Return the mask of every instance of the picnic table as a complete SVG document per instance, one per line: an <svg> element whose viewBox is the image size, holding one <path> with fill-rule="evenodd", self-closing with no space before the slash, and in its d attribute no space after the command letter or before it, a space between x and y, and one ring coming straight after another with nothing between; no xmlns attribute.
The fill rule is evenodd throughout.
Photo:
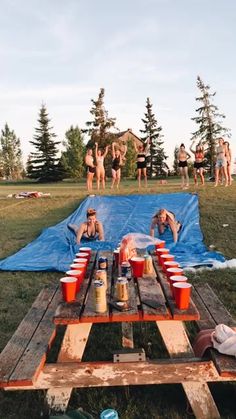
<svg viewBox="0 0 236 419"><path fill-rule="evenodd" d="M175 305L167 279L157 264L156 256L152 255L155 269L152 274L141 278L133 278L128 282L130 311L121 311L109 304L106 313L95 313L93 281L97 267L98 253L93 251L84 281L75 301L71 303L63 303L59 286L46 288L40 293L32 307L3 351L0 356L0 386L6 390L47 389L47 402L51 409L61 411L66 410L73 388L109 386L116 386L181 383L195 416L199 418L215 418L220 416L207 382L236 381L236 360L230 357L231 361L225 361L224 356L204 358L196 358L186 330L186 322L194 321L199 329L215 325L218 321L207 307L211 293L211 301L217 298L211 289L206 288L207 292L204 300L204 289L201 293L196 286L188 310L179 310ZM118 349L113 355L113 362L81 362L93 323L114 323L121 322L122 334L122 350ZM154 321L169 355L169 359L148 360L143 349L134 347L132 322ZM99 256L106 256L108 260L108 280L107 297L108 301L114 301L118 273L113 260L113 252L99 252ZM66 329L60 348L57 362L51 363L47 362L47 353L53 342L60 325L65 325ZM214 304L221 305L221 314L228 325L235 325L234 320L218 299ZM145 304L151 300L154 306Z"/></svg>

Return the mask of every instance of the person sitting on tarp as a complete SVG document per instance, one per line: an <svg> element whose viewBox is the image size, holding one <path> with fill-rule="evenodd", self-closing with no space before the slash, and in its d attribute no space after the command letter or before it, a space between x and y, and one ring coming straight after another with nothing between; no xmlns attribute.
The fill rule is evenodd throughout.
<svg viewBox="0 0 236 419"><path fill-rule="evenodd" d="M91 241L98 240L103 241L104 239L104 235L103 226L101 222L96 219L96 210L90 207L87 211L87 221L83 222L80 226L78 226L74 224L68 224L68 228L73 231L76 235L77 239L76 240L78 245L82 241Z"/></svg>
<svg viewBox="0 0 236 419"><path fill-rule="evenodd" d="M172 232L174 242L177 242L178 238L178 233L181 227L181 223L180 222L176 220L175 215L174 213L165 209L161 209L153 216L150 231L150 236L154 237L155 229L156 226L158 229L159 235L163 234L165 230L165 229L169 227Z"/></svg>

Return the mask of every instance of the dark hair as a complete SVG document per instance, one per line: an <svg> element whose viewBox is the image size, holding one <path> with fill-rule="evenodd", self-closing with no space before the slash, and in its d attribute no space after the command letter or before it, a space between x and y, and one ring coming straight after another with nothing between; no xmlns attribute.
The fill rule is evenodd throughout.
<svg viewBox="0 0 236 419"><path fill-rule="evenodd" d="M180 147L184 147L185 149L185 147L184 143L181 143Z"/></svg>
<svg viewBox="0 0 236 419"><path fill-rule="evenodd" d="M92 208L88 208L87 211L87 217L91 216L96 215L96 210Z"/></svg>

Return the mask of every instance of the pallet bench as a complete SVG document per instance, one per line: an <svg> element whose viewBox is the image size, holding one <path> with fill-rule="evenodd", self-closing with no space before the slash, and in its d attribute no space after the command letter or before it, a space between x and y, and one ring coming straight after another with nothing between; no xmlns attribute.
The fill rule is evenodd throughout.
<svg viewBox="0 0 236 419"><path fill-rule="evenodd" d="M196 323L197 329L200 331L208 329L213 329L219 324L224 324L230 327L236 327L236 321L232 317L221 301L219 299L208 283L205 284L195 285L193 289L193 298L197 306L200 313L200 320L197 320ZM222 377L236 377L236 358L232 356L221 354L215 349L212 348L207 351L213 361L218 372Z"/></svg>

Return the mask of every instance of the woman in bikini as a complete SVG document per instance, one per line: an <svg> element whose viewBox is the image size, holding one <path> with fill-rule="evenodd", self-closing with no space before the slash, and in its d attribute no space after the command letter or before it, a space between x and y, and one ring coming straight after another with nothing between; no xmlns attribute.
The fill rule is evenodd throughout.
<svg viewBox="0 0 236 419"><path fill-rule="evenodd" d="M181 223L175 219L175 214L172 212L165 209L161 209L153 216L150 231L150 236L154 237L155 231L155 226L156 228L157 226L159 235L163 234L166 228L170 227L171 232L172 230L173 238L174 242L176 243L178 239L178 233L181 227Z"/></svg>
<svg viewBox="0 0 236 419"><path fill-rule="evenodd" d="M201 180L201 184L204 185L204 176L203 172L204 168L204 149L202 145L201 144L197 144L195 150L193 149L194 141L193 142L190 148L191 152L193 153L195 157L194 168L194 181L195 185L198 185L197 174L199 173L200 178Z"/></svg>
<svg viewBox="0 0 236 419"><path fill-rule="evenodd" d="M190 155L185 149L185 145L182 143L180 146L179 152L178 152L177 156L179 163L178 161L178 166L180 171L181 179L181 185L182 189L186 189L190 186L189 185L188 166L187 161L191 156Z"/></svg>
<svg viewBox="0 0 236 419"><path fill-rule="evenodd" d="M76 234L77 239L76 240L78 245L82 241L93 241L97 240L104 241L104 235L103 226L101 222L96 219L96 210L90 207L87 211L87 221L83 222L80 226L78 226L74 224L69 224L68 227L71 230Z"/></svg>
<svg viewBox="0 0 236 419"><path fill-rule="evenodd" d="M137 154L137 161L136 159L137 165L138 177L138 181L139 189L141 186L141 179L142 173L144 177L145 187L147 187L147 165L146 158L150 148L150 140L148 139L146 143L138 146L137 145L134 141L134 144L135 150Z"/></svg>
<svg viewBox="0 0 236 419"><path fill-rule="evenodd" d="M104 160L108 152L108 150L109 146L107 145L105 149L105 151L102 155L102 152L99 148L98 150L98 144L96 141L95 145L95 149L96 165L97 186L98 191L100 188L100 181L102 184L102 188L105 189L105 175Z"/></svg>
<svg viewBox="0 0 236 419"><path fill-rule="evenodd" d="M226 147L224 144L224 140L223 138L219 138L218 143L219 144L217 148L216 149L216 155L215 174L215 185L213 186L217 187L219 182L219 175L220 169L223 173L223 175L225 179L225 185L227 188L228 184L228 179L227 166Z"/></svg>
<svg viewBox="0 0 236 419"><path fill-rule="evenodd" d="M230 147L230 145L228 141L224 141L225 150L227 163L227 168L228 182L230 186L232 184L233 179L231 173L231 167L232 153Z"/></svg>
<svg viewBox="0 0 236 419"><path fill-rule="evenodd" d="M123 164L125 156L127 150L127 146L125 144L124 149L121 153L121 150L117 148L115 148L116 144L117 143L112 143L112 181L111 188L113 188L116 182L116 186L118 190L121 176L121 167Z"/></svg>
<svg viewBox="0 0 236 419"><path fill-rule="evenodd" d="M96 169L96 168L94 165L94 159L92 154L92 149L88 149L86 154L85 157L85 163L87 167L87 188L88 192L92 191L93 188L92 187L93 180Z"/></svg>

